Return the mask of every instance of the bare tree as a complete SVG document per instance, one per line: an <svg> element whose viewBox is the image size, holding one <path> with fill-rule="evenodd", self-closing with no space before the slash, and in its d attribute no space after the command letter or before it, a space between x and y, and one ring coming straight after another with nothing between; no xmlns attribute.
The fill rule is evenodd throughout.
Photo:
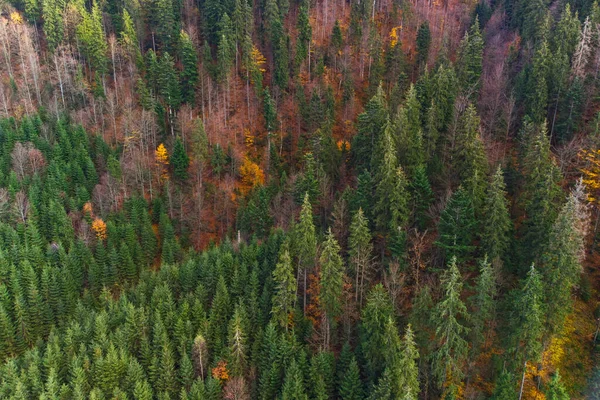
<svg viewBox="0 0 600 400"><path fill-rule="evenodd" d="M29 210L29 202L26 194L22 190L15 194L14 210L17 216L23 223L27 221Z"/></svg>

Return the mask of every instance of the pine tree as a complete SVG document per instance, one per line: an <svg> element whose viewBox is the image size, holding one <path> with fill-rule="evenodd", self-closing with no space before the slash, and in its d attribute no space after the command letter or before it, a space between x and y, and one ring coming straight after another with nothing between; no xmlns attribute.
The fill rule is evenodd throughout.
<svg viewBox="0 0 600 400"><path fill-rule="evenodd" d="M497 380L491 399L494 400L514 400L517 398L516 387L516 383L513 374L505 371L504 370Z"/></svg>
<svg viewBox="0 0 600 400"><path fill-rule="evenodd" d="M298 287L300 287L300 275L302 275L303 301L303 310L306 310L306 304L307 278L308 273L314 266L316 255L316 249L317 245L316 240L315 228L313 220L312 207L309 200L308 194L306 194L302 206L298 223L294 230L294 248L298 262Z"/></svg>
<svg viewBox="0 0 600 400"><path fill-rule="evenodd" d="M375 202L374 211L377 216L376 225L379 231L388 234L397 235L401 229L405 227L408 220L408 204L409 196L406 188L407 182L405 175L401 167L399 167L395 151L395 146L392 138L391 127L388 119L387 125L379 141L377 153L382 156L382 160L376 172Z"/></svg>
<svg viewBox="0 0 600 400"><path fill-rule="evenodd" d="M182 92L182 101L193 106L195 103L195 91L199 75L197 64L198 64L198 56L195 47L188 34L182 31L180 35L180 57L183 68L180 75Z"/></svg>
<svg viewBox="0 0 600 400"><path fill-rule="evenodd" d="M344 271L343 261L340 255L341 249L330 228L328 232L320 258L320 294L319 299L324 312L326 321L325 336L325 348L329 348L331 337L331 330L335 328L335 321L341 311L342 303L341 305L344 278L343 269Z"/></svg>
<svg viewBox="0 0 600 400"><path fill-rule="evenodd" d="M48 0L42 0L42 14L44 22L43 28L50 51L53 52L61 42L63 37L63 24L62 11L60 7L61 2L57 2ZM27 5L30 2L26 2Z"/></svg>
<svg viewBox="0 0 600 400"><path fill-rule="evenodd" d="M460 43L459 55L457 65L459 82L461 83L463 93L467 95L472 101L477 101L479 94L479 90L481 86L481 77L483 65L483 54L484 42L480 30L478 17L475 21Z"/></svg>
<svg viewBox="0 0 600 400"><path fill-rule="evenodd" d="M439 388L455 386L459 386L464 375L464 369L468 348L468 344L464 337L468 330L463 321L468 317L467 308L460 298L463 284L463 279L458 269L456 256L451 258L447 270L442 277L443 297L436 307L433 319L435 325L437 326L435 336L436 349L433 355L433 373Z"/></svg>
<svg viewBox="0 0 600 400"><path fill-rule="evenodd" d="M176 179L182 182L186 181L188 176L187 172L189 165L189 158L184 147L182 142L178 136L176 139L170 159L170 162L173 167L173 173Z"/></svg>
<svg viewBox="0 0 600 400"><path fill-rule="evenodd" d="M511 222L509 212L509 204L506 195L506 188L502 168L499 166L488 186L487 193L484 204L481 239L481 246L485 254L492 260L499 259L503 259L509 247L510 241Z"/></svg>
<svg viewBox="0 0 600 400"><path fill-rule="evenodd" d="M362 383L360 379L360 372L358 364L355 358L353 356L349 365L345 372L341 381L339 395L342 400L360 400L364 399L364 392Z"/></svg>
<svg viewBox="0 0 600 400"><path fill-rule="evenodd" d="M371 241L371 234L369 228L369 223L360 207L354 215L350 227L350 235L348 241L349 264L354 275L355 297L357 304L361 307L365 291L369 284L371 278L372 258L372 253L373 247Z"/></svg>
<svg viewBox="0 0 600 400"><path fill-rule="evenodd" d="M434 194L427 176L425 165L420 165L415 170L410 183L410 192L412 213L415 224L419 230L424 230L427 226L430 219L428 215L429 209L434 199Z"/></svg>
<svg viewBox="0 0 600 400"><path fill-rule="evenodd" d="M374 96L365 106L365 111L358 116L357 133L354 137L351 145L352 157L352 165L354 165L357 171L361 172L366 169L370 169L371 174L375 174L375 169L370 165L375 165L378 161L373 153L373 148L380 142L380 138L387 126L389 117L385 95L381 85Z"/></svg>
<svg viewBox="0 0 600 400"><path fill-rule="evenodd" d="M488 332L493 328L488 324L494 320L495 310L495 298L497 294L497 285L492 266L485 257L480 264L480 274L476 281L475 293L471 299L474 310L472 314L472 327L471 334L473 338L472 342L473 344L472 348L475 354L479 353L480 349L485 343L486 337L490 337Z"/></svg>
<svg viewBox="0 0 600 400"><path fill-rule="evenodd" d="M561 381L561 378L558 370L557 370L550 381L546 390L546 400L568 400L571 398L569 394Z"/></svg>
<svg viewBox="0 0 600 400"><path fill-rule="evenodd" d="M305 0L301 2L298 15L297 24L298 36L296 48L296 54L297 62L300 63L305 60L308 55L309 50L310 46L310 42L312 37L312 28L310 24L309 17L309 2Z"/></svg>
<svg viewBox="0 0 600 400"><path fill-rule="evenodd" d="M429 50L431 42L431 34L428 22L424 21L419 27L416 40L417 52L416 64L419 70L425 65L428 59L429 54Z"/></svg>
<svg viewBox="0 0 600 400"><path fill-rule="evenodd" d="M468 258L474 249L472 241L476 224L472 201L468 193L460 186L457 191L453 193L440 217L438 228L439 236L435 244L444 250L448 258L455 257L459 260L464 260Z"/></svg>
<svg viewBox="0 0 600 400"><path fill-rule="evenodd" d="M231 373L232 376L243 376L246 370L247 363L248 343L248 337L244 327L246 317L244 308L242 304L238 304L235 310L229 326L229 358L228 369Z"/></svg>
<svg viewBox="0 0 600 400"><path fill-rule="evenodd" d="M161 96L166 106L169 107L170 115L178 109L181 103L181 90L179 84L179 79L177 70L175 68L174 60L168 52L165 52L160 59L159 65L158 78L159 95Z"/></svg>
<svg viewBox="0 0 600 400"><path fill-rule="evenodd" d="M400 362L401 380L402 384L401 385L402 389L401 394L404 394L403 400L417 400L420 392L419 377L419 370L417 360L419 357L419 352L415 340L411 325L408 324L402 343L402 354Z"/></svg>
<svg viewBox="0 0 600 400"><path fill-rule="evenodd" d="M559 184L562 179L561 173L554 160L550 148L550 143L545 125L539 128L527 121L523 129L523 136L527 135L525 142L524 156L522 162L525 181L523 193L521 200L524 204L526 219L522 226L522 244L527 246L527 250L521 253L526 263L538 259L542 249L546 245L552 225L557 215L559 199L563 196Z"/></svg>
<svg viewBox="0 0 600 400"><path fill-rule="evenodd" d="M513 323L514 324L513 339L516 344L514 348L517 362L525 363L524 372L525 373L527 361L538 362L542 353L542 342L544 318L543 287L541 279L541 275L532 265L520 291L519 295L515 301L514 308L516 312Z"/></svg>
<svg viewBox="0 0 600 400"><path fill-rule="evenodd" d="M217 285L216 292L210 310L208 332L209 330L209 342L210 349L213 354L219 355L224 345L224 341L227 337L227 325L230 306L230 296L223 275L220 275Z"/></svg>
<svg viewBox="0 0 600 400"><path fill-rule="evenodd" d="M290 317L296 301L296 296L297 284L296 279L293 274L293 268L287 243L284 243L281 247L279 256L279 260L273 272L273 280L275 288L275 292L272 299L273 307L271 312L275 321L277 322L279 326L287 331L290 325Z"/></svg>
<svg viewBox="0 0 600 400"><path fill-rule="evenodd" d="M417 97L417 92L412 84L408 92L405 105L400 109L396 123L396 127L399 131L398 140L398 148L402 164L411 178L414 175L416 168L424 163L425 159L421 118L421 107Z"/></svg>
<svg viewBox="0 0 600 400"><path fill-rule="evenodd" d="M302 371L299 369L298 365L294 359L291 363L287 369L285 377L283 382L282 400L309 400L304 386L304 380L302 375Z"/></svg>
<svg viewBox="0 0 600 400"><path fill-rule="evenodd" d="M385 333L385 327L387 323L394 316L394 308L388 293L381 284L377 284L371 290L367 298L367 302L362 312L361 339L363 353L366 361L367 371L371 380L377 378L382 372L385 362L387 350L385 346L386 340Z"/></svg>
<svg viewBox="0 0 600 400"><path fill-rule="evenodd" d="M543 277L546 299L552 299L552 306L546 308L546 321L550 333L555 334L559 333L563 326L565 319L572 309L572 290L579 283L582 270L582 262L585 255L585 237L588 230L589 218L583 186L579 184L572 192L567 202L561 210L551 230L548 245L542 256Z"/></svg>

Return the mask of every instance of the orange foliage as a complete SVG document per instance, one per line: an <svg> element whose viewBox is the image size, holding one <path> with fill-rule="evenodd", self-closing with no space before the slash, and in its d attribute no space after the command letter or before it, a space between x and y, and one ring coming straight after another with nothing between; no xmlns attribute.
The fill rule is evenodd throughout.
<svg viewBox="0 0 600 400"><path fill-rule="evenodd" d="M320 301L320 284L317 270L315 273L309 275L309 281L308 285L307 294L309 296L310 300L306 307L306 317L312 324L314 329L317 331L321 323L322 319L322 312L319 305Z"/></svg>
<svg viewBox="0 0 600 400"><path fill-rule="evenodd" d="M107 229L106 224L101 218L95 218L93 222L91 227L92 229L95 233L98 240L101 241L105 240L107 238L107 234L106 229Z"/></svg>
<svg viewBox="0 0 600 400"><path fill-rule="evenodd" d="M241 182L239 190L242 195L246 195L250 190L256 186L264 184L264 173L261 168L247 157L244 157L244 161L240 168Z"/></svg>
<svg viewBox="0 0 600 400"><path fill-rule="evenodd" d="M91 202L90 203L89 201L84 204L83 209L84 214L87 214L91 216L93 215L93 210Z"/></svg>
<svg viewBox="0 0 600 400"><path fill-rule="evenodd" d="M222 383L228 380L229 378L227 367L227 362L223 360L220 360L215 368L212 369L212 374L213 378L218 380Z"/></svg>

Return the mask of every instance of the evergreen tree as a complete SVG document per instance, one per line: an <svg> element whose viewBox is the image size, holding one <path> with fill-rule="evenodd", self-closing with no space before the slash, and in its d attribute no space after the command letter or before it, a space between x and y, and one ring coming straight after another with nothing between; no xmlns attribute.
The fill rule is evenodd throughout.
<svg viewBox="0 0 600 400"><path fill-rule="evenodd" d="M456 257L452 257L447 270L442 277L443 297L436 307L433 319L434 323L437 327L435 335L436 349L433 355L433 373L439 388L455 386L459 387L464 375L464 369L468 348L468 344L464 337L468 330L463 321L467 318L467 308L460 298L463 284L463 279L458 269Z"/></svg>
<svg viewBox="0 0 600 400"><path fill-rule="evenodd" d="M309 1L303 0L300 5L297 23L298 36L296 48L296 54L297 62L300 63L305 60L308 55L309 50L310 46L310 42L312 37L312 30L309 19Z"/></svg>
<svg viewBox="0 0 600 400"><path fill-rule="evenodd" d="M358 364L355 358L353 356L348 367L346 370L340 385L340 391L339 395L342 400L360 400L364 399L363 385L360 379L360 372Z"/></svg>
<svg viewBox="0 0 600 400"><path fill-rule="evenodd" d="M489 332L492 328L489 323L494 320L497 289L496 279L492 267L487 258L484 258L480 264L480 274L476 282L475 293L471 299L474 310L472 314L472 327L471 334L473 338L472 342L473 344L472 348L475 354L479 352L481 347L485 344L486 338L489 337Z"/></svg>
<svg viewBox="0 0 600 400"><path fill-rule="evenodd" d="M62 41L63 35L63 25L62 10L60 7L61 2L57 2L48 0L42 0L42 12L44 23L43 28L50 51L54 51ZM28 1L26 4L33 3Z"/></svg>
<svg viewBox="0 0 600 400"><path fill-rule="evenodd" d="M343 271L343 261L340 255L341 249L330 228L329 229L320 258L320 294L319 298L325 315L326 324L325 333L325 347L329 349L331 334L331 330L335 328L335 320L340 314L342 305L341 301L344 280Z"/></svg>
<svg viewBox="0 0 600 400"><path fill-rule="evenodd" d="M308 194L306 194L301 209L299 220L294 230L294 248L298 262L298 277L302 276L303 300L303 310L306 310L307 280L308 273L314 266L316 255L316 249L317 247L315 229L312 212L312 207L309 200ZM300 287L300 279L297 280L298 287Z"/></svg>
<svg viewBox="0 0 600 400"><path fill-rule="evenodd" d="M357 133L353 139L351 148L352 154L352 164L355 166L356 170L361 172L366 169L370 169L372 174L376 172L370 165L376 164L378 160L374 160L373 148L380 142L380 138L384 131L388 126L388 121L389 117L385 95L381 85L374 96L365 106L365 111L358 116Z"/></svg>
<svg viewBox="0 0 600 400"><path fill-rule="evenodd" d="M376 378L383 372L387 350L385 346L386 341L385 331L385 327L388 321L393 318L394 308L388 293L381 284L377 284L371 290L367 298L367 302L362 312L361 337L362 349L366 362L367 371L372 382Z"/></svg>
<svg viewBox="0 0 600 400"><path fill-rule="evenodd" d="M282 395L282 400L308 400L304 384L304 380L302 375L302 371L299 369L298 365L294 359L291 363L287 369L286 374L284 379Z"/></svg>
<svg viewBox="0 0 600 400"><path fill-rule="evenodd" d="M463 93L469 97L472 101L476 101L479 95L479 90L481 86L481 77L483 65L483 54L484 42L480 30L478 17L465 35L460 44L459 55L457 65L459 82L461 83Z"/></svg>
<svg viewBox="0 0 600 400"><path fill-rule="evenodd" d="M589 218L586 203L586 196L582 186L578 185L571 194L567 202L561 210L551 230L548 244L542 256L544 286L546 299L552 299L552 306L546 308L546 321L550 333L558 334L563 327L565 319L572 309L572 290L579 283L582 270L582 262L585 255L585 238L588 228Z"/></svg>
<svg viewBox="0 0 600 400"><path fill-rule="evenodd" d="M188 176L187 172L189 165L189 158L184 147L182 142L178 136L175 141L174 147L172 153L170 157L170 162L173 167L173 173L175 178L182 182L186 181Z"/></svg>
<svg viewBox="0 0 600 400"><path fill-rule="evenodd" d="M400 110L396 123L396 127L400 132L398 136L398 148L401 161L410 177L414 175L416 168L424 163L425 159L425 155L421 122L421 107L417 97L417 92L412 84L407 94L406 103Z"/></svg>
<svg viewBox="0 0 600 400"><path fill-rule="evenodd" d="M276 322L287 331L290 325L290 318L296 299L297 282L293 274L293 268L287 243L284 243L280 249L279 260L273 272L273 280L275 287L275 291L272 302L274 307L271 312Z"/></svg>
<svg viewBox="0 0 600 400"><path fill-rule="evenodd" d="M412 214L416 227L420 230L424 230L429 222L429 217L428 215L429 209L434 199L434 194L427 176L425 165L420 165L415 170L409 187L410 191Z"/></svg>
<svg viewBox="0 0 600 400"><path fill-rule="evenodd" d="M568 400L571 398L569 394L561 381L561 378L558 370L557 370L550 381L546 390L546 400Z"/></svg>
<svg viewBox="0 0 600 400"><path fill-rule="evenodd" d="M416 43L417 49L417 57L416 62L419 69L427 62L429 54L429 50L431 42L431 34L428 22L426 21L419 26L417 33Z"/></svg>
<svg viewBox="0 0 600 400"><path fill-rule="evenodd" d="M468 193L460 186L457 191L453 193L441 215L438 227L439 236L435 244L444 250L448 258L455 257L460 260L468 259L474 249L472 242L476 223L472 201Z"/></svg>
<svg viewBox="0 0 600 400"><path fill-rule="evenodd" d="M199 74L197 65L198 63L198 56L195 47L188 34L182 31L180 35L180 57L183 68L180 76L181 80L182 96L182 101L193 106L195 103L195 89L198 82Z"/></svg>
<svg viewBox="0 0 600 400"><path fill-rule="evenodd" d="M494 400L513 400L517 398L516 387L516 383L512 374L508 372L504 371L498 378L491 398Z"/></svg>
<svg viewBox="0 0 600 400"><path fill-rule="evenodd" d="M360 308L362 304L365 291L369 284L371 278L372 256L373 247L371 243L371 235L368 222L361 208L354 214L350 227L350 235L348 241L349 264L354 275L355 299Z"/></svg>
<svg viewBox="0 0 600 400"><path fill-rule="evenodd" d="M107 73L107 45L102 24L102 14L96 2L93 1L92 12L88 13L85 9L81 9L82 19L81 23L77 27L77 36L82 44L83 51L92 69L101 75Z"/></svg>
<svg viewBox="0 0 600 400"><path fill-rule="evenodd" d="M484 252L491 260L502 259L505 255L510 243L510 239L509 234L511 230L511 222L509 212L509 205L507 200L503 172L499 166L488 187L484 205L481 238L481 246Z"/></svg>

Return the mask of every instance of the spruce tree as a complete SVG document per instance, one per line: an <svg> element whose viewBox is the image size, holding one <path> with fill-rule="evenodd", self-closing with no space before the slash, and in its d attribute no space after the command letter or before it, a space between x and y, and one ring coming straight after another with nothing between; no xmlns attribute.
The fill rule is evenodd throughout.
<svg viewBox="0 0 600 400"><path fill-rule="evenodd" d="M360 400L364 399L364 394L363 387L362 383L360 379L360 372L358 364L355 358L353 356L345 372L341 381L339 395L342 400Z"/></svg>
<svg viewBox="0 0 600 400"><path fill-rule="evenodd" d="M195 103L195 91L199 76L197 64L198 64L198 56L195 47L188 34L182 31L180 35L180 57L183 68L180 75L182 92L182 101L193 106Z"/></svg>
<svg viewBox="0 0 600 400"><path fill-rule="evenodd" d="M364 294L371 278L372 258L372 253L373 247L371 241L371 235L368 222L361 208L354 214L350 227L350 235L348 241L349 264L354 275L355 300L360 307L362 305Z"/></svg>
<svg viewBox="0 0 600 400"><path fill-rule="evenodd" d="M297 283L293 273L293 268L287 243L284 243L280 249L279 260L273 272L273 280L275 288L275 292L272 299L273 307L271 312L275 321L277 322L279 326L287 331L290 325L290 317L296 301L296 297Z"/></svg>
<svg viewBox="0 0 600 400"><path fill-rule="evenodd" d="M561 381L561 377L558 370L557 370L552 377L545 392L547 400L569 400L571 397Z"/></svg>
<svg viewBox="0 0 600 400"><path fill-rule="evenodd" d="M481 77L483 65L483 54L484 42L480 30L478 17L463 38L460 45L459 54L457 65L459 81L461 85L463 93L473 101L477 101L479 94L479 90L481 86Z"/></svg>
<svg viewBox="0 0 600 400"><path fill-rule="evenodd" d="M548 244L542 256L543 274L543 279L546 299L552 299L552 306L546 308L546 323L551 334L558 334L563 327L565 319L572 309L572 290L580 281L579 277L583 270L582 263L585 256L585 237L588 230L589 219L585 193L583 187L580 183L572 192L567 202L561 210L551 230Z"/></svg>
<svg viewBox="0 0 600 400"><path fill-rule="evenodd" d="M433 318L433 322L437 326L435 336L436 349L433 355L432 369L437 385L440 389L444 387L459 386L464 376L464 369L468 348L468 344L464 337L469 329L465 326L464 321L468 316L466 307L460 298L463 285L463 279L458 269L456 256L451 258L447 269L442 278L442 298L436 307Z"/></svg>
<svg viewBox="0 0 600 400"><path fill-rule="evenodd" d="M483 216L481 238L481 246L484 253L488 256L490 260L503 259L509 247L510 241L511 222L509 212L509 204L506 195L506 187L502 170L500 165L489 183L483 209Z"/></svg>
<svg viewBox="0 0 600 400"><path fill-rule="evenodd" d="M399 112L398 119L395 123L399 132L397 145L402 163L410 177L414 175L416 168L424 163L425 159L425 154L422 129L420 104L417 98L417 92L412 84L406 96L406 102Z"/></svg>
<svg viewBox="0 0 600 400"><path fill-rule="evenodd" d="M179 137L177 137L170 158L170 163L173 167L173 174L175 178L182 182L186 181L188 176L187 172L189 165L189 158L181 140Z"/></svg>
<svg viewBox="0 0 600 400"><path fill-rule="evenodd" d="M357 133L354 137L351 145L352 159L352 164L355 166L356 170L361 172L368 168L372 174L376 173L370 164L377 164L377 160L374 159L373 148L380 142L380 137L387 127L389 115L387 109L387 105L385 95L382 87L380 86L376 93L366 105L364 112L358 116Z"/></svg>
<svg viewBox="0 0 600 400"><path fill-rule="evenodd" d="M497 284L493 269L487 258L484 258L480 264L480 274L476 281L475 293L471 299L474 312L472 312L472 328L471 332L472 338L472 349L474 354L478 354L482 346L485 345L486 338L489 337L489 330L491 330L490 322L494 320L495 310L495 304L497 292Z"/></svg>
<svg viewBox="0 0 600 400"><path fill-rule="evenodd" d="M504 371L497 380L491 399L494 400L514 400L517 398L516 387L516 381L513 375L509 372Z"/></svg>
<svg viewBox="0 0 600 400"><path fill-rule="evenodd" d="M367 302L362 312L361 337L363 355L366 361L366 366L369 378L372 380L378 378L383 371L387 349L385 347L386 340L385 331L385 327L390 318L393 318L394 308L388 293L381 284L377 284L371 290L367 298Z"/></svg>
<svg viewBox="0 0 600 400"><path fill-rule="evenodd" d="M307 277L309 272L314 266L316 255L316 246L317 248L315 228L313 220L312 207L310 203L308 194L305 194L301 210L299 220L294 230L294 249L298 262L298 287L300 287L300 275L302 280L303 298L303 310L306 310L307 286Z"/></svg>
<svg viewBox="0 0 600 400"><path fill-rule="evenodd" d="M428 213L431 205L434 199L434 194L428 178L425 165L419 165L415 170L409 186L410 192L412 214L414 222L417 228L422 231L426 228L430 220Z"/></svg>
<svg viewBox="0 0 600 400"><path fill-rule="evenodd" d="M281 399L284 400L308 400L308 397L306 393L304 381L301 370L299 369L298 365L294 359L292 361L288 368L287 368L285 377L283 383L283 389Z"/></svg>
<svg viewBox="0 0 600 400"><path fill-rule="evenodd" d="M342 296L344 276L343 272L344 268L343 261L340 255L341 249L330 228L329 229L320 258L320 294L319 299L325 315L326 324L325 333L325 348L329 348L331 339L331 330L335 328L335 322L341 311L342 303Z"/></svg>
<svg viewBox="0 0 600 400"><path fill-rule="evenodd" d="M460 186L457 191L453 193L440 217L438 228L439 235L435 244L445 251L447 258L456 257L460 261L466 260L471 254L474 249L472 242L476 225L472 201L468 193Z"/></svg>
<svg viewBox="0 0 600 400"><path fill-rule="evenodd" d="M416 43L417 49L417 54L416 63L419 70L422 66L426 64L429 54L429 50L431 42L431 34L428 22L426 21L419 26L417 33Z"/></svg>

